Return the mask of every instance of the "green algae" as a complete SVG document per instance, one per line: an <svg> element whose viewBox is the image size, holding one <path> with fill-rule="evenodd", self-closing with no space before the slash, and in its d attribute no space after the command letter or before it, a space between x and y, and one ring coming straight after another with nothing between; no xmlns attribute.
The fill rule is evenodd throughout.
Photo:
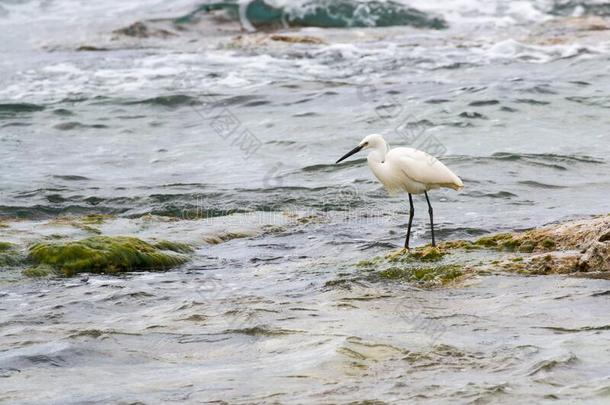
<svg viewBox="0 0 610 405"><path fill-rule="evenodd" d="M551 250L555 249L556 245L555 241L551 239L547 238L548 239L544 239L541 243L541 246L547 250Z"/></svg>
<svg viewBox="0 0 610 405"><path fill-rule="evenodd" d="M163 240L154 244L155 247L161 250L174 251L172 252L187 254L185 253L190 253L194 252L194 248L190 245L185 243L166 241L168 240Z"/></svg>
<svg viewBox="0 0 610 405"><path fill-rule="evenodd" d="M99 235L102 233L101 230L98 229L87 225L83 225L79 227L79 228L89 233Z"/></svg>
<svg viewBox="0 0 610 405"><path fill-rule="evenodd" d="M235 239L251 237L252 235L251 233L243 232L227 232L222 234L212 235L206 237L205 241L210 244L218 244L229 241Z"/></svg>
<svg viewBox="0 0 610 405"><path fill-rule="evenodd" d="M389 262L410 262L419 261L428 262L441 260L443 257L449 253L447 250L429 245L426 246L418 247L413 250L400 249L400 250L387 254L385 257Z"/></svg>
<svg viewBox="0 0 610 405"><path fill-rule="evenodd" d="M409 251L402 249L390 252L381 259L377 257L369 260L363 260L356 265L371 273L366 276L372 281L385 280L399 280L438 285L457 278L461 279L466 276L500 270L526 275L569 274L587 274L587 267L583 264L592 254L596 261L593 268L604 268L607 263L607 254L604 243L610 240L608 229L608 223L594 218L590 224L580 221L572 225L564 224L521 232L490 234L475 240L457 240L441 242L436 249L428 245ZM601 253L591 251L591 241L597 249L603 249ZM438 262L435 267L422 262ZM584 277L598 278L590 274ZM506 254L497 252L511 252Z"/></svg>
<svg viewBox="0 0 610 405"><path fill-rule="evenodd" d="M520 243L512 234L508 233L501 233L497 234L483 237L473 242L472 242L474 246L479 247L497 249L497 250L514 251L518 247Z"/></svg>
<svg viewBox="0 0 610 405"><path fill-rule="evenodd" d="M538 244L531 240L521 237L517 237L510 233L499 233L497 234L482 237L474 241L459 240L446 242L441 245L443 249L463 249L467 250L484 249L490 249L513 252L517 251L526 252L530 252L539 247Z"/></svg>
<svg viewBox="0 0 610 405"><path fill-rule="evenodd" d="M178 266L188 261L188 257L182 254L168 253L167 250L133 237L123 237L94 236L78 241L63 243L39 243L32 246L29 250L29 259L36 265L46 265L52 267L59 275L70 276L83 272L103 273L110 274L121 272L143 270L164 270Z"/></svg>
<svg viewBox="0 0 610 405"><path fill-rule="evenodd" d="M529 240L525 240L519 245L517 250L520 252L525 253L529 253L533 252L536 248L536 244L533 241Z"/></svg>
<svg viewBox="0 0 610 405"><path fill-rule="evenodd" d="M410 275L410 273L407 268L391 267L390 268L383 270L378 273L379 277L386 279L391 279L391 280L408 278Z"/></svg>
<svg viewBox="0 0 610 405"><path fill-rule="evenodd" d="M390 280L398 280L412 282L439 283L444 284L454 280L464 274L462 266L455 264L448 264L429 267L426 266L422 267L403 268L405 267L391 267L381 271L377 274L380 278Z"/></svg>
<svg viewBox="0 0 610 405"><path fill-rule="evenodd" d="M113 218L113 216L112 215L100 214L90 214L80 218L80 222L86 225L100 225L107 221L108 220Z"/></svg>
<svg viewBox="0 0 610 405"><path fill-rule="evenodd" d="M516 250L519 245L520 247L520 242L516 239L515 238L511 238L505 240L500 243L499 249L502 250L510 251L512 252Z"/></svg>
<svg viewBox="0 0 610 405"><path fill-rule="evenodd" d="M8 267L17 266L23 263L24 257L14 244L7 242L0 241L0 267Z"/></svg>
<svg viewBox="0 0 610 405"><path fill-rule="evenodd" d="M579 257L576 255L558 255L552 252L544 254L525 257L520 257L512 258L500 263L499 266L502 270L524 275L537 275L560 274L565 274L574 273L579 271Z"/></svg>
<svg viewBox="0 0 610 405"><path fill-rule="evenodd" d="M377 256L370 259L366 259L362 260L357 263L356 262L356 267L363 268L374 267L382 263L383 262L383 258L379 256Z"/></svg>
<svg viewBox="0 0 610 405"><path fill-rule="evenodd" d="M14 245L12 243L0 241L0 252L3 252L12 249Z"/></svg>
<svg viewBox="0 0 610 405"><path fill-rule="evenodd" d="M474 248L485 248L513 252L531 253L535 251L545 251L554 250L556 247L556 242L548 237L544 238L538 237L530 232L520 235L516 235L508 233L501 233L483 237L471 243Z"/></svg>
<svg viewBox="0 0 610 405"><path fill-rule="evenodd" d="M508 240L512 239L512 235L507 233L500 233L494 235L482 237L474 242L473 243L478 246L487 247L498 247L500 243L504 243Z"/></svg>
<svg viewBox="0 0 610 405"><path fill-rule="evenodd" d="M447 241L443 242L438 246L442 249L458 249L471 250L478 249L481 247L476 245L473 242L465 240L455 240L453 241Z"/></svg>
<svg viewBox="0 0 610 405"><path fill-rule="evenodd" d="M445 256L448 252L442 250L437 247L428 246L416 249L414 252L409 252L409 257L417 260L424 261L436 261L441 260L443 256Z"/></svg>
<svg viewBox="0 0 610 405"><path fill-rule="evenodd" d="M37 266L28 268L22 271L22 274L25 276L35 278L40 278L59 275L58 271L51 266L44 264L42 264Z"/></svg>
<svg viewBox="0 0 610 405"><path fill-rule="evenodd" d="M370 259L365 259L356 263L355 267L371 273L365 277L371 281L388 280L395 280L423 284L426 286L436 286L448 283L465 274L463 264L447 263L431 265L431 263L440 261L451 252L447 249L429 245L425 245L411 250L402 249L390 252L384 256L376 256Z"/></svg>

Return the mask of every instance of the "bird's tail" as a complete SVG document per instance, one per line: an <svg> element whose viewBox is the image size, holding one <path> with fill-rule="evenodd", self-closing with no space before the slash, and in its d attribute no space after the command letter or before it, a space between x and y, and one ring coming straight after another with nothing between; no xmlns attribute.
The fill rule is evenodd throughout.
<svg viewBox="0 0 610 405"><path fill-rule="evenodd" d="M455 178L453 182L449 187L457 191L461 190L464 186L462 181L459 177L455 176Z"/></svg>

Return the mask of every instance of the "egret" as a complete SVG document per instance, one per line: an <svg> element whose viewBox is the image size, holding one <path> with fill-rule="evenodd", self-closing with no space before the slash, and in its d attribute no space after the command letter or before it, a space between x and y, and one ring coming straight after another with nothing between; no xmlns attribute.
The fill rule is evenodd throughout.
<svg viewBox="0 0 610 405"><path fill-rule="evenodd" d="M436 246L434 232L433 210L427 192L432 189L444 187L459 190L464 186L459 177L437 159L423 151L407 147L399 147L390 149L382 135L372 134L367 136L352 150L337 160L337 164L360 151L369 149L370 151L367 157L367 163L372 172L388 191L392 194L402 191L408 193L410 207L408 227L404 247L408 250L414 210L412 194L424 194L428 205L432 239L432 246Z"/></svg>

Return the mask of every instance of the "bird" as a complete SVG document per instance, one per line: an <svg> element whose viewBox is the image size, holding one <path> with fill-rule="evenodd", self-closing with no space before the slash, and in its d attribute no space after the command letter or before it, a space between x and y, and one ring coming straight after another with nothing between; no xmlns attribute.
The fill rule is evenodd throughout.
<svg viewBox="0 0 610 405"><path fill-rule="evenodd" d="M408 227L404 245L404 249L409 249L412 222L414 217L413 194L424 194L427 202L431 229L432 247L436 246L434 230L433 210L428 195L429 190L443 187L459 190L464 187L461 179L441 162L431 155L423 151L408 147L399 147L391 149L381 134L372 134L364 137L356 147L337 160L335 164L339 163L351 156L363 150L370 150L367 157L368 166L375 176L389 193L406 192L408 195L410 207Z"/></svg>

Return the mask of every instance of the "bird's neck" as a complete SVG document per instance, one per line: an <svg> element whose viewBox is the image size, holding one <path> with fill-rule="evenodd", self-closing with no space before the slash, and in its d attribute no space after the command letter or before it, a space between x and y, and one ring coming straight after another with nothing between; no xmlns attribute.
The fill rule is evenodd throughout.
<svg viewBox="0 0 610 405"><path fill-rule="evenodd" d="M369 165L378 164L384 163L387 150L387 146L384 144L385 145L381 145L376 148L371 150L368 155L367 158Z"/></svg>

